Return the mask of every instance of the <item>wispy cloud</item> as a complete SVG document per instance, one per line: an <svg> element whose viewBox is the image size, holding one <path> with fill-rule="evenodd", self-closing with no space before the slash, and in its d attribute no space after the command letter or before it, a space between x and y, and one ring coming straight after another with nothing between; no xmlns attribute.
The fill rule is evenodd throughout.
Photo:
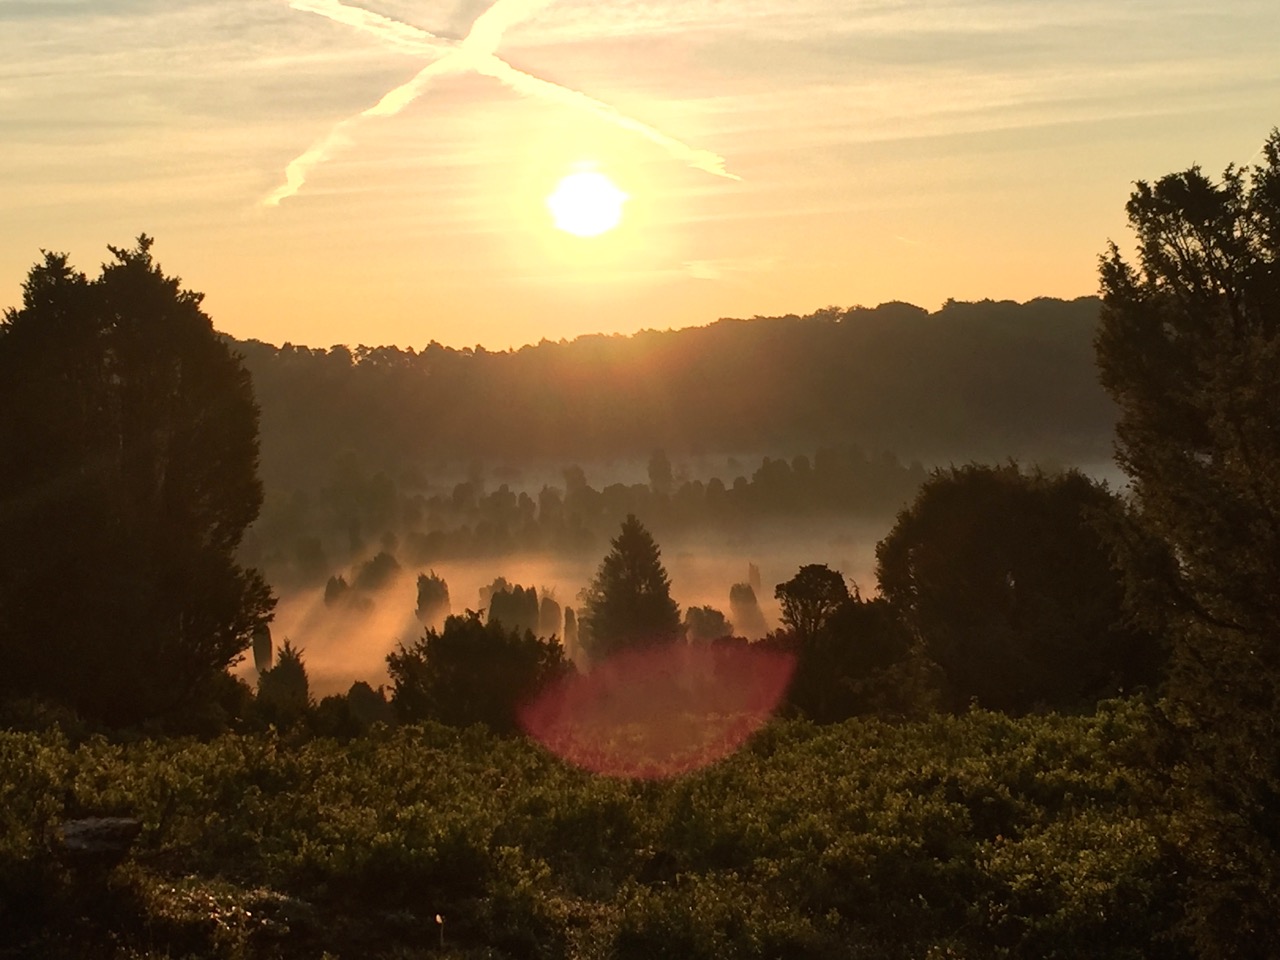
<svg viewBox="0 0 1280 960"><path fill-rule="evenodd" d="M495 53L504 33L513 25L532 16L551 0L498 0L476 19L466 37L460 41L443 38L415 26L334 0L291 0L291 8L317 14L376 36L400 50L426 56L439 57L406 82L386 93L377 103L358 114L339 122L321 139L287 166L284 183L266 198L265 205L274 206L301 190L310 171L352 140L352 129L365 118L394 116L422 95L438 77L453 73L475 72L495 79L522 95L538 98L589 113L620 128L642 136L693 167L713 175L736 180L741 178L727 171L724 158L711 151L695 148L586 94L514 68Z"/></svg>

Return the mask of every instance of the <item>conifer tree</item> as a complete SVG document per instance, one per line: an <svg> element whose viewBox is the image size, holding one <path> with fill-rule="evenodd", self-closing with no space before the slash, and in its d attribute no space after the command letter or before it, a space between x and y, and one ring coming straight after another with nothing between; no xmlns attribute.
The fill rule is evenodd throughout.
<svg viewBox="0 0 1280 960"><path fill-rule="evenodd" d="M634 515L628 515L618 536L612 540L612 551L603 559L593 580L582 596L583 603L578 624L581 647L594 661L626 649L674 642L684 638L679 609L670 595L670 580L660 560L660 550L649 532Z"/></svg>

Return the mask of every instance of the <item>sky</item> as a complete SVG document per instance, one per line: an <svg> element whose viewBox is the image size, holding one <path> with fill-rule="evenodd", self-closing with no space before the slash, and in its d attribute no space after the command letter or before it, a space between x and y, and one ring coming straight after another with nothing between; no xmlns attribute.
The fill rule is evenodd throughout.
<svg viewBox="0 0 1280 960"><path fill-rule="evenodd" d="M43 250L62 251L88 273L142 232L155 236L157 261L199 291L218 330L279 344L511 347L587 334L687 327L729 316L775 315L903 300L934 310L946 300L1070 298L1097 292L1097 259L1109 239L1128 244L1123 208L1133 184L1198 164L1211 173L1250 161L1280 116L1280 3L1269 0L498 0L0 0L0 308L20 304L22 281ZM587 239L556 230L545 201L564 175L585 169L606 174L627 197L619 227Z"/></svg>

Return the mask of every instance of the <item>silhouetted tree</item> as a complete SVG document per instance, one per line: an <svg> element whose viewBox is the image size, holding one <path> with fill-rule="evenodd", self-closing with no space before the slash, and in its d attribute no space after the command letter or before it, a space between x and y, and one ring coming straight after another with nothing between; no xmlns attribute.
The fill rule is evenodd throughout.
<svg viewBox="0 0 1280 960"><path fill-rule="evenodd" d="M1120 406L1116 460L1131 479L1132 524L1116 526L1133 606L1174 639L1166 712L1178 809L1204 814L1178 834L1195 869L1188 927L1201 957L1261 958L1273 955L1280 938L1280 595L1280 253L1280 131L1273 131L1262 151L1263 163L1249 171L1230 166L1217 184L1196 168L1137 185L1125 209L1139 244L1139 266L1130 266L1113 243L1100 264L1104 304L1096 345L1103 384Z"/></svg>
<svg viewBox="0 0 1280 960"><path fill-rule="evenodd" d="M291 726L305 716L311 705L309 682L301 652L286 637L274 666L259 675L255 712L259 720L283 728Z"/></svg>
<svg viewBox="0 0 1280 960"><path fill-rule="evenodd" d="M788 694L789 707L809 719L821 723L839 722L853 716L871 714L893 718L925 715L937 707L940 680L936 668L913 643L911 633L894 608L883 597L865 600L854 592L826 616L819 631L803 643L796 637L790 640L799 661ZM773 642L782 642L786 635L775 635Z"/></svg>
<svg viewBox="0 0 1280 960"><path fill-rule="evenodd" d="M399 719L410 721L429 718L453 725L485 724L497 732L509 733L517 731L517 709L546 683L562 675L567 668L560 643L536 638L529 630L522 634L508 629L497 620L484 625L478 614L470 611L464 616L448 616L442 630L427 629L424 637L408 647L401 645L386 658L393 685L392 705Z"/></svg>
<svg viewBox="0 0 1280 960"><path fill-rule="evenodd" d="M618 536L612 540L612 550L602 561L592 582L583 592L583 607L578 623L581 646L593 660L600 660L623 649L675 642L683 636L678 606L670 595L670 581L660 559L660 550L647 530L634 515L628 515Z"/></svg>
<svg viewBox="0 0 1280 960"><path fill-rule="evenodd" d="M327 581L324 593L324 601L327 606L334 606L344 600L349 590L349 585L342 575L333 575Z"/></svg>
<svg viewBox="0 0 1280 960"><path fill-rule="evenodd" d="M723 612L711 606L689 607L685 612L684 625L687 638L690 642L707 642L733 635L733 625L726 618Z"/></svg>
<svg viewBox="0 0 1280 960"><path fill-rule="evenodd" d="M543 637L563 637L563 618L560 604L549 593L545 593L540 597L537 633Z"/></svg>
<svg viewBox="0 0 1280 960"><path fill-rule="evenodd" d="M363 735L376 723L394 723L394 714L382 688L374 689L366 681L355 681L345 695L332 695L324 697L311 712L311 725L317 735L333 737L346 740Z"/></svg>
<svg viewBox="0 0 1280 960"><path fill-rule="evenodd" d="M487 623L501 623L508 630L520 633L527 631L536 632L539 625L540 608L536 589L532 587L517 586L498 590L490 596Z"/></svg>
<svg viewBox="0 0 1280 960"><path fill-rule="evenodd" d="M1001 466L972 465L935 472L876 550L880 591L923 644L925 653L944 673L950 707L961 708L972 700L989 709L1023 712L1038 706L1074 708L1154 681L1164 656L1150 634L1129 624L1123 608L1123 588L1097 524L1120 514L1122 503L1104 486L1073 470L1062 474L1023 473L1015 463Z"/></svg>
<svg viewBox="0 0 1280 960"><path fill-rule="evenodd" d="M442 625L443 621L451 612L449 593L447 583L432 570L429 575L420 573L417 579L417 604L415 612L417 619L427 627L436 627Z"/></svg>
<svg viewBox="0 0 1280 960"><path fill-rule="evenodd" d="M350 716L358 728L362 731L378 722L389 723L393 720L393 713L382 686L374 690L366 681L355 681L349 689L346 696Z"/></svg>
<svg viewBox="0 0 1280 960"><path fill-rule="evenodd" d="M793 578L776 586L775 597L781 603L783 623L795 630L802 643L816 636L822 631L831 615L851 596L842 574L832 570L824 564L803 565Z"/></svg>
<svg viewBox="0 0 1280 960"><path fill-rule="evenodd" d="M109 722L132 722L177 708L246 651L254 631L269 621L275 600L258 572L240 568L234 558L245 529L257 514L263 497L257 474L258 412L248 374L200 308L201 295L184 289L151 260L151 239L143 235L132 249L111 248L112 259L94 280L71 268L65 255L49 253L28 274L21 308L6 311L0 326L0 600L0 694L49 696Z"/></svg>
<svg viewBox="0 0 1280 960"><path fill-rule="evenodd" d="M731 615L740 633L746 637L756 639L764 636L769 630L754 589L751 584L746 582L733 584L730 589L730 605Z"/></svg>
<svg viewBox="0 0 1280 960"><path fill-rule="evenodd" d="M480 607L481 612L489 610L493 595L500 592L510 592L513 585L508 582L506 578L498 575L490 585L482 586L479 591Z"/></svg>

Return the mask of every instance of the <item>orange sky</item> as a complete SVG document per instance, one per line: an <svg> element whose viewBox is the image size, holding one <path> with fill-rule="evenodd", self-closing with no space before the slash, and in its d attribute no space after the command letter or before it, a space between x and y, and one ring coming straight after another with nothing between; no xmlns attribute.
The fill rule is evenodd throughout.
<svg viewBox="0 0 1280 960"><path fill-rule="evenodd" d="M1228 162L1247 163L1280 115L1280 5L1271 0L872 0L614 0L503 0L495 7L471 0L341 4L327 0L2 0L0 17L0 307L19 303L21 281L43 248L67 251L87 271L143 230L157 237L157 259L199 291L220 330L273 342L482 345L494 349L591 332L622 332L900 299L934 309L945 299L1076 297L1096 291L1096 258L1108 238L1127 239L1122 209L1132 183L1199 163L1216 175ZM622 227L591 240L554 230L544 200L561 177L582 163L609 174L629 196ZM453 57L391 115L356 118L424 68ZM275 205L289 164L344 123L298 189Z"/></svg>

